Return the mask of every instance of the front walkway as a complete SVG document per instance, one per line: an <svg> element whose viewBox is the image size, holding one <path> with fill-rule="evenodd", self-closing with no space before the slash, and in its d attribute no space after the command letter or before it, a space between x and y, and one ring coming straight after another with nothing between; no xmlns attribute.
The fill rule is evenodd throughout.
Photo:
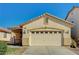
<svg viewBox="0 0 79 59"><path fill-rule="evenodd" d="M64 47L59 47L47 46L29 46L23 54L24 55L77 55L75 53L68 49Z"/></svg>

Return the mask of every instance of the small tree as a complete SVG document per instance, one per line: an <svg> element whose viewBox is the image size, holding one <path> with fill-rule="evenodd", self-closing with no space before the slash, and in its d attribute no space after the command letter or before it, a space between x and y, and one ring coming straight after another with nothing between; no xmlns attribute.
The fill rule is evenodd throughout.
<svg viewBox="0 0 79 59"><path fill-rule="evenodd" d="M4 55L6 53L7 49L7 42L3 41L0 41L0 55Z"/></svg>

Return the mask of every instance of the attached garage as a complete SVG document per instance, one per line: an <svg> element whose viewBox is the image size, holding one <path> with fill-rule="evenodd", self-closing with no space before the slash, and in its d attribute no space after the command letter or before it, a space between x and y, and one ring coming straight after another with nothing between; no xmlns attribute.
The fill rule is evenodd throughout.
<svg viewBox="0 0 79 59"><path fill-rule="evenodd" d="M73 24L69 22L56 17L51 15L47 13L46 13L42 15L35 18L36 19L31 19L31 20L25 23L20 25L20 28L21 26L23 30L22 34L23 32L22 39L22 45L23 45L26 46L24 45L35 46L65 46L63 45L68 46L70 46L72 42L71 35L71 29L73 26Z"/></svg>
<svg viewBox="0 0 79 59"><path fill-rule="evenodd" d="M30 46L61 46L62 44L62 32L60 31L31 31L30 34L30 40L29 38L30 42L29 40Z"/></svg>

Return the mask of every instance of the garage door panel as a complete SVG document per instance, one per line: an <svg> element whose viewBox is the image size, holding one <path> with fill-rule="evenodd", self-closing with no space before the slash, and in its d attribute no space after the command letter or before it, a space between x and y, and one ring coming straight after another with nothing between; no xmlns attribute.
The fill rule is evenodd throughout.
<svg viewBox="0 0 79 59"><path fill-rule="evenodd" d="M38 32L32 33L30 34L31 38L30 37L31 42L30 42L33 47L33 45L46 46L50 46L48 45L55 46L61 46L61 37L62 37L61 33L60 33L56 31L57 32L53 31L55 32L42 32L44 33Z"/></svg>

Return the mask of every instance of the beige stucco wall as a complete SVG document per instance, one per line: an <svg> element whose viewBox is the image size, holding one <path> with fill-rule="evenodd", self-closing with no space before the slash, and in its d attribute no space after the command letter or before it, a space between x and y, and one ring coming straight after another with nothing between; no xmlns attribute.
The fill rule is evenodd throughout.
<svg viewBox="0 0 79 59"><path fill-rule="evenodd" d="M26 45L29 46L29 38L23 38L22 43L22 45Z"/></svg>
<svg viewBox="0 0 79 59"><path fill-rule="evenodd" d="M3 41L10 41L11 35L10 33L6 33L6 37L4 37L5 32L0 32L0 40Z"/></svg>
<svg viewBox="0 0 79 59"><path fill-rule="evenodd" d="M64 45L70 45L71 43L71 31L70 27L67 26L61 23L58 23L54 21L49 20L48 23L48 25L45 25L44 23L44 19L46 18L41 18L35 21L30 23L23 26L23 32L25 29L26 33L25 35L24 33L22 38L23 44L23 45L27 45L28 44L29 46L29 43L25 42L27 43L24 43L26 39L27 41L27 38L31 37L30 36L30 34L26 32L31 29L43 27L47 26L48 27L55 28L63 30L63 33ZM69 33L66 33L67 32Z"/></svg>

